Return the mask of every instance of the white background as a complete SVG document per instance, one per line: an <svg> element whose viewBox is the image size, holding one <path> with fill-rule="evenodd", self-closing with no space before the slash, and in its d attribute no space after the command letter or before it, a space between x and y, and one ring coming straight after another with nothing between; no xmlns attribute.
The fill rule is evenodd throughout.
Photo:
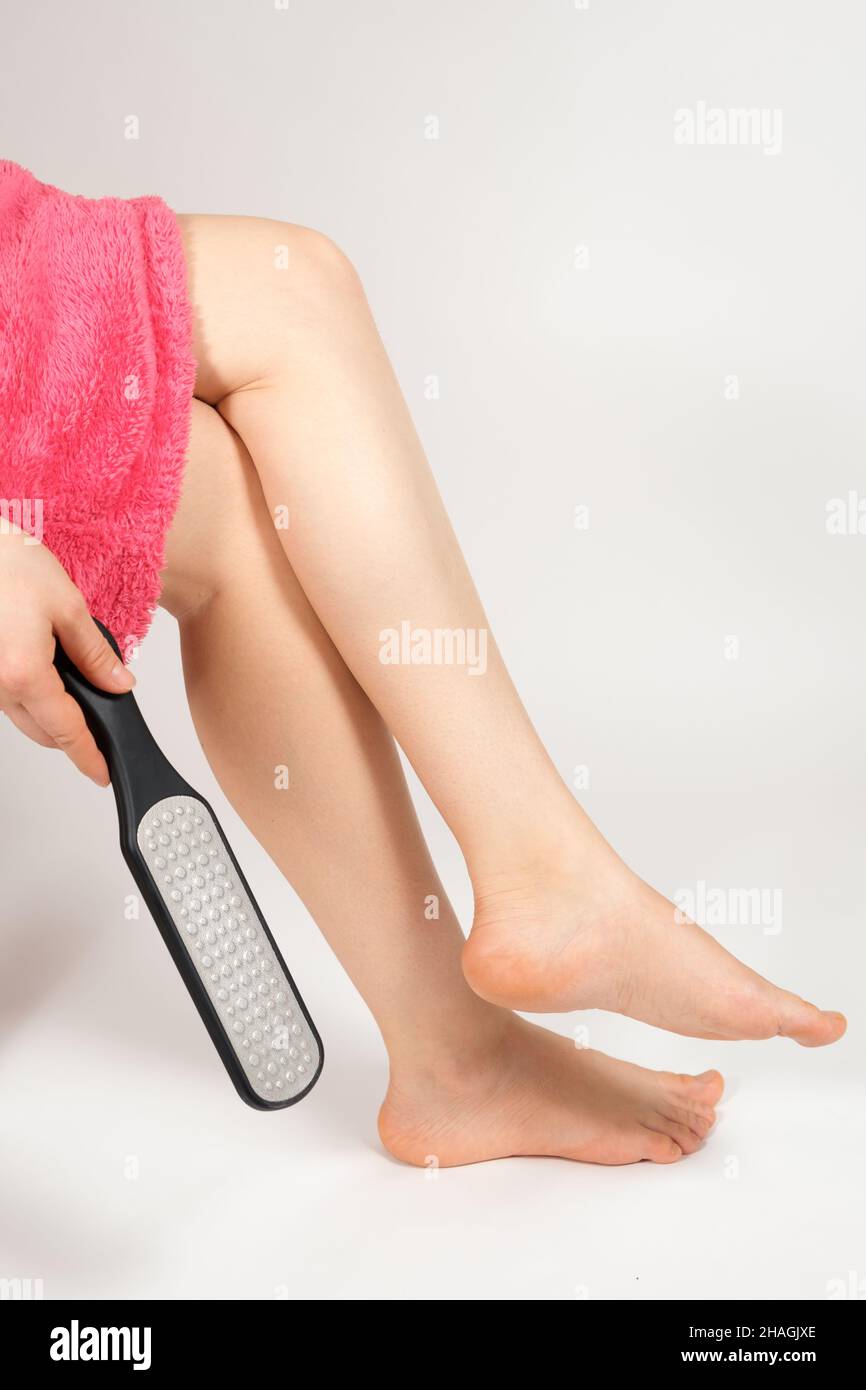
<svg viewBox="0 0 866 1390"><path fill-rule="evenodd" d="M357 263L499 638L526 701L564 776L588 765L587 809L634 867L668 895L693 883L784 891L783 931L719 927L721 939L763 973L852 1018L843 1044L810 1054L786 1042L728 1045L691 1042L604 1015L556 1018L563 1032L588 1021L592 1044L650 1065L695 1070L718 1064L730 1079L720 1127L702 1152L675 1167L604 1170L553 1160L512 1160L428 1176L382 1155L373 1123L386 1078L384 1053L368 1015L292 893L225 804L201 757L183 699L174 623L161 613L137 663L141 703L168 756L213 802L323 1034L328 1055L322 1082L304 1104L276 1116L251 1113L236 1098L150 920L124 920L131 883L117 851L113 801L7 727L1 728L2 969L0 973L0 1278L42 1278L46 1296L535 1299L771 1296L817 1298L866 1278L863 1232L863 605L866 535L828 536L825 505L864 481L862 14L853 0L700 1L574 0L288 0L210 0L17 4L2 0L5 70L0 99L0 151L47 181L90 196L159 193L177 210L252 213L307 223L330 233ZM782 149L677 146L673 113L698 104L782 110ZM420 798L435 855L466 922L472 906L459 854L429 804ZM128 115L140 118L140 139L123 138ZM589 530L572 523L579 504L589 507ZM727 637L739 638L739 660L724 659Z"/></svg>

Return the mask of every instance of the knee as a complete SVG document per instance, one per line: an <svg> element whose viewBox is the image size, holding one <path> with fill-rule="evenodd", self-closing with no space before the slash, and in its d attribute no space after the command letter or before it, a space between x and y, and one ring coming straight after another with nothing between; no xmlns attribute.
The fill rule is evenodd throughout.
<svg viewBox="0 0 866 1390"><path fill-rule="evenodd" d="M257 551L265 546L267 529L256 509L257 490L254 470L241 442L212 407L193 399L190 438L180 499L166 538L160 604L180 622L198 613L239 575L257 568Z"/></svg>
<svg viewBox="0 0 866 1390"><path fill-rule="evenodd" d="M291 359L293 351L305 357L315 332L324 328L333 340L333 325L356 313L364 313L365 299L358 274L347 255L327 236L310 228L270 219L192 214L180 217L188 270L191 298L195 308L194 331L197 366L196 395L215 405L233 392L270 378Z"/></svg>
<svg viewBox="0 0 866 1390"><path fill-rule="evenodd" d="M311 228L286 223L273 223L273 261L275 272L273 283L279 295L285 295L297 307L297 299L310 306L338 306L342 302L353 302L364 297L359 273L346 253L324 233Z"/></svg>
<svg viewBox="0 0 866 1390"><path fill-rule="evenodd" d="M229 384L235 389L249 385L281 382L286 375L297 382L299 370L322 360L322 353L346 338L348 329L359 321L368 322L367 304L359 275L349 258L327 235L310 228L276 221L259 222L248 232L255 249L247 254L241 275L246 276L248 293L240 291L243 307L237 315L242 322L244 360ZM219 396L219 411L238 429L231 390Z"/></svg>

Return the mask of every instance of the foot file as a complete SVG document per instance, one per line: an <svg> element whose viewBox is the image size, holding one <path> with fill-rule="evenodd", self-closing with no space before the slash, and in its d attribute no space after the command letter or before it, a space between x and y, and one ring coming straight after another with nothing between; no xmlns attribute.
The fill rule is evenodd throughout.
<svg viewBox="0 0 866 1390"><path fill-rule="evenodd" d="M55 663L67 691L76 699L107 762L117 803L122 853L241 1099L255 1108L268 1110L288 1107L310 1092L324 1065L322 1042L211 807L174 769L158 747L132 694L112 695L95 688L77 670L58 642ZM119 657L118 645L102 623L96 623Z"/></svg>

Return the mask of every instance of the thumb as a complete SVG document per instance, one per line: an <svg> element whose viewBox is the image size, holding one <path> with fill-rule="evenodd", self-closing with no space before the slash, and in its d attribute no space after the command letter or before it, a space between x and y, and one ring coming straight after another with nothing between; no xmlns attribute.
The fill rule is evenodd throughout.
<svg viewBox="0 0 866 1390"><path fill-rule="evenodd" d="M122 693L131 690L135 683L135 678L127 669L97 627L83 601L73 611L55 619L54 628L66 653L78 669L92 684L111 693Z"/></svg>

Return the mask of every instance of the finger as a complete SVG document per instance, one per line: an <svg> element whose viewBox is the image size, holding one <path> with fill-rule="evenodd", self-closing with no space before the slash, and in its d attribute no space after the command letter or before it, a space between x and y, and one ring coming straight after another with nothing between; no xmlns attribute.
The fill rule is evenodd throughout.
<svg viewBox="0 0 866 1390"><path fill-rule="evenodd" d="M54 629L65 651L81 673L93 684L112 693L121 693L131 690L135 683L135 678L122 663L93 621L83 600L78 596L66 609L55 616Z"/></svg>
<svg viewBox="0 0 866 1390"><path fill-rule="evenodd" d="M44 747L55 749L57 746L55 742L20 704L15 704L5 707L3 712L15 726L21 732L34 742Z"/></svg>
<svg viewBox="0 0 866 1390"><path fill-rule="evenodd" d="M86 725L82 711L74 699L66 693L56 670L52 666L37 677L29 691L20 698L26 711L55 743L72 761L76 767L100 786L107 786L110 780L106 763Z"/></svg>

